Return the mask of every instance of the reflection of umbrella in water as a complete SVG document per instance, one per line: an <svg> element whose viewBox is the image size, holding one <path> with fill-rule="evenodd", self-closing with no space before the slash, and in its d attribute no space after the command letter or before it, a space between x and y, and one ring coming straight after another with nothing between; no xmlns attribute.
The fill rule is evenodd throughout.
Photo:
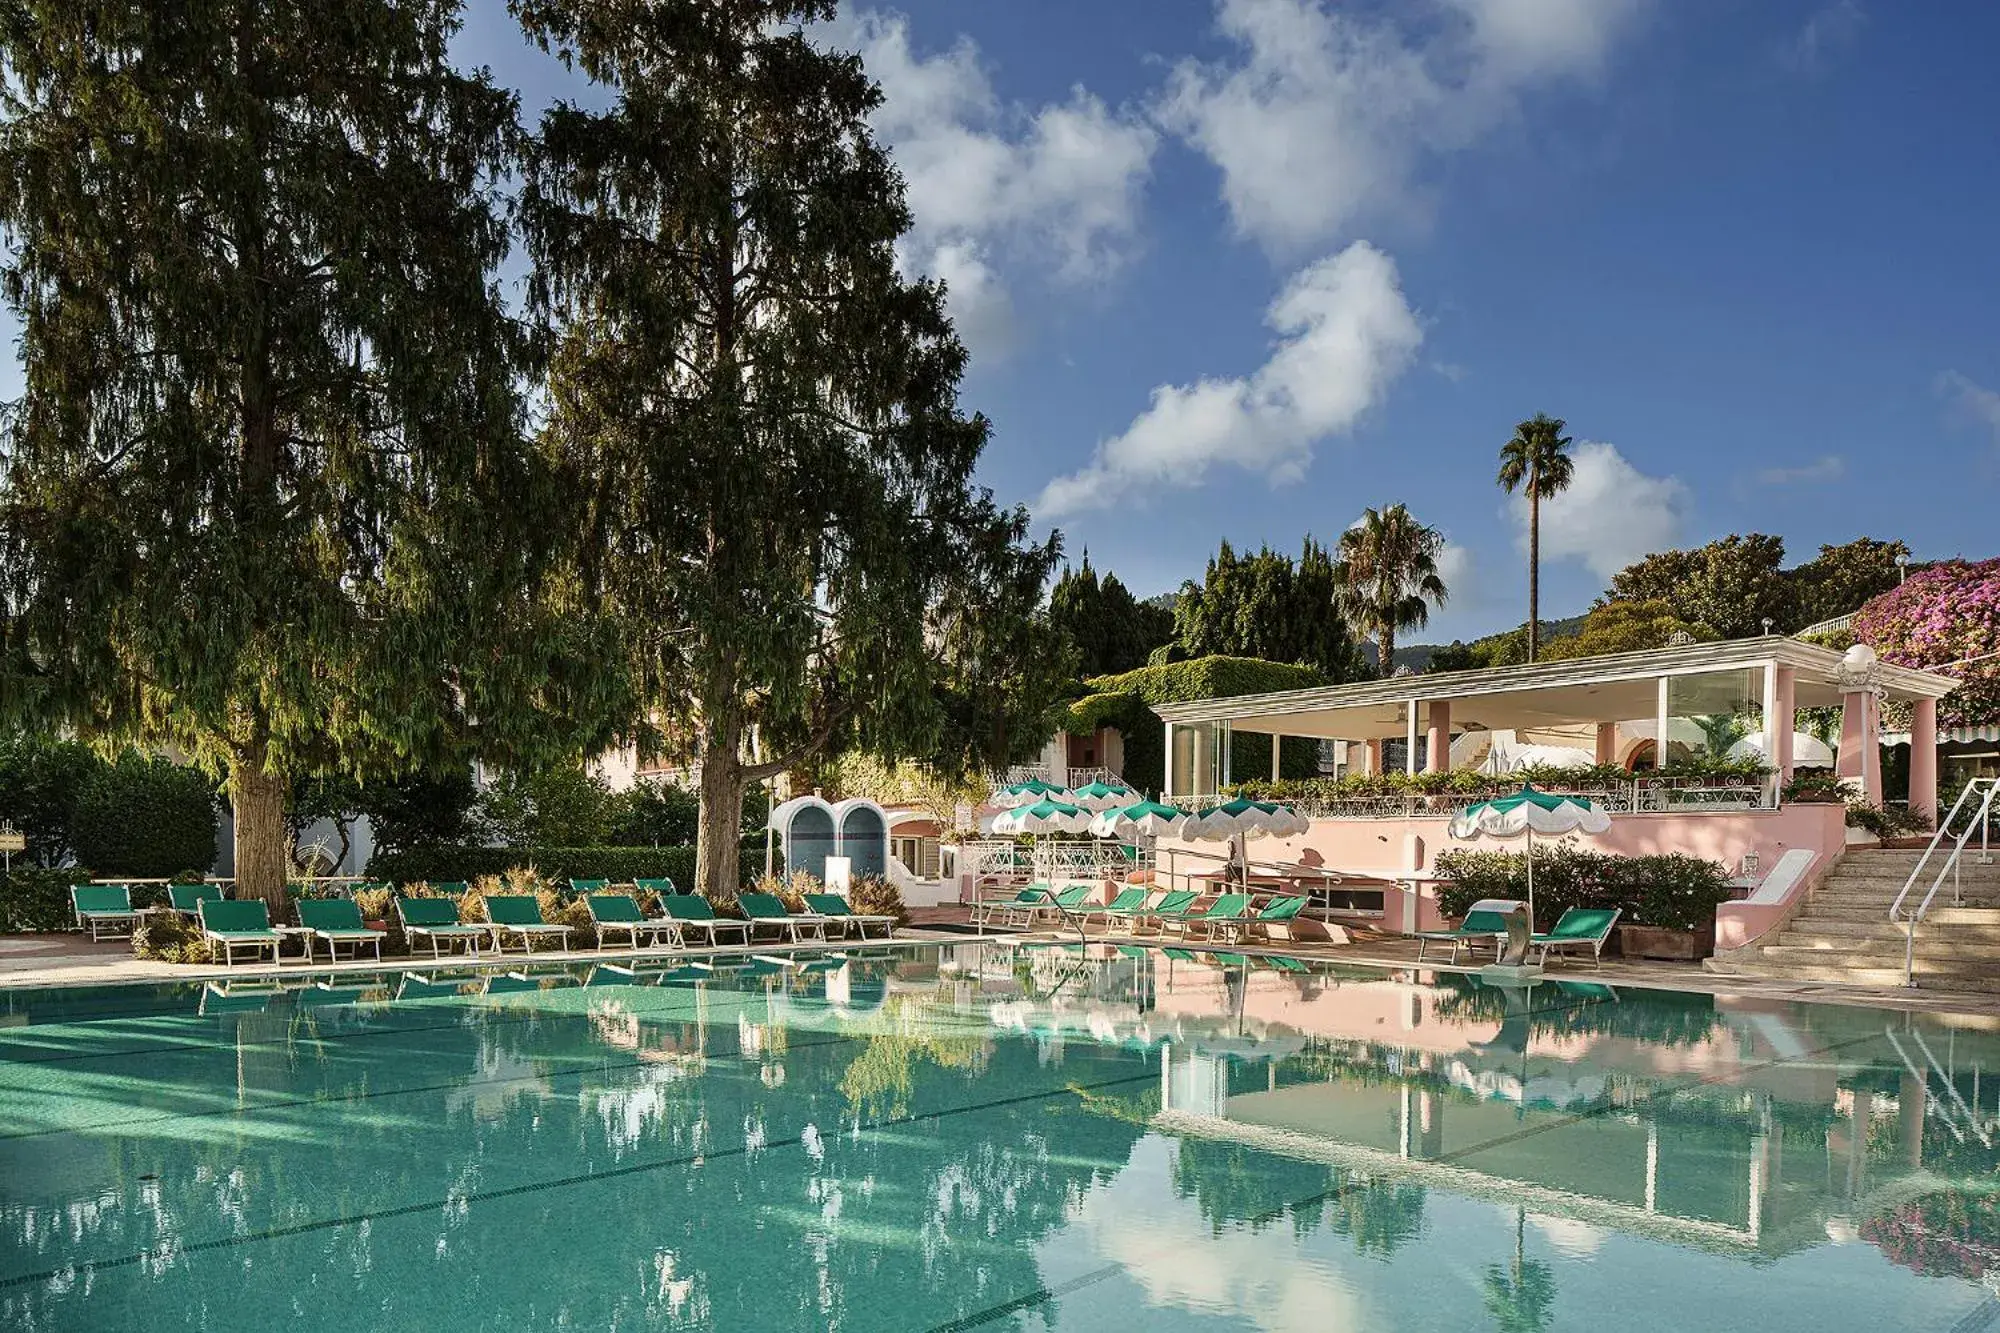
<svg viewBox="0 0 2000 1333"><path fill-rule="evenodd" d="M1516 1243L1511 1270L1496 1264L1488 1265L1482 1280L1484 1304L1499 1333L1540 1333L1548 1328L1556 1293L1553 1270L1545 1263L1525 1261L1525 1207L1517 1207Z"/></svg>

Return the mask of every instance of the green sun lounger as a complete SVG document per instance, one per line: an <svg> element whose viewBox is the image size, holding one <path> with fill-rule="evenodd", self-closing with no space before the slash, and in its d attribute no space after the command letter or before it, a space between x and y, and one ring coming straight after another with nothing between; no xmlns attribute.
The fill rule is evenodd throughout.
<svg viewBox="0 0 2000 1333"><path fill-rule="evenodd" d="M250 949L254 957L268 948L273 965L277 965L280 934L271 927L265 902L258 899L241 900L203 900L197 905L198 917L205 941L212 947L220 943L224 953L225 966L233 966L236 949Z"/></svg>
<svg viewBox="0 0 2000 1333"><path fill-rule="evenodd" d="M857 913L846 896L836 893L803 894L806 905L813 911L826 918L829 924L840 923L844 931L851 928L865 939L870 927L880 926L885 938L893 933L897 919L890 915Z"/></svg>
<svg viewBox="0 0 2000 1333"><path fill-rule="evenodd" d="M1287 940L1293 939L1292 925L1309 902L1309 897L1301 896L1281 896L1268 903L1245 923L1245 936L1254 936L1261 933L1266 940L1271 939L1271 927L1284 926Z"/></svg>
<svg viewBox="0 0 2000 1333"><path fill-rule="evenodd" d="M226 897L222 885L210 883L194 884L171 884L167 886L168 900L168 910L178 915L198 919L198 904L202 901L222 901Z"/></svg>
<svg viewBox="0 0 2000 1333"><path fill-rule="evenodd" d="M397 898L396 905L406 935L413 944L419 938L428 939L435 958L439 957L454 943L462 943L467 954L477 954L480 941L487 935L487 926L461 921L458 902L451 898Z"/></svg>
<svg viewBox="0 0 2000 1333"><path fill-rule="evenodd" d="M1452 962L1456 963L1461 947L1471 950L1478 944L1485 943L1493 946L1497 958L1501 941L1508 936L1507 920L1499 913L1490 911L1470 911L1465 917L1458 928L1454 930L1416 932L1420 943L1418 962L1424 962L1428 947L1434 943L1450 943L1452 947Z"/></svg>
<svg viewBox="0 0 2000 1333"><path fill-rule="evenodd" d="M1530 941L1530 956L1539 949L1544 966L1553 952L1558 956L1573 952L1578 953L1588 950L1595 966L1601 968L1601 953L1623 909L1585 908L1572 907L1565 911L1549 933L1532 935Z"/></svg>
<svg viewBox="0 0 2000 1333"><path fill-rule="evenodd" d="M1193 927L1200 925L1208 938L1214 939L1242 932L1249 914L1251 895L1247 893L1226 893L1218 895L1206 909L1187 912L1178 919L1184 939Z"/></svg>
<svg viewBox="0 0 2000 1333"><path fill-rule="evenodd" d="M780 898L775 895L760 893L742 893L738 901L749 921L749 938L754 940L758 926L771 926L783 937L788 936L795 944L801 937L800 931L809 929L814 937L824 941L825 919L816 914L794 914L788 911Z"/></svg>
<svg viewBox="0 0 2000 1333"><path fill-rule="evenodd" d="M691 930L705 935L708 945L713 947L721 943L720 936L725 933L737 935L739 943L748 943L750 924L746 921L718 917L709 901L700 895L669 892L661 895L662 910L679 925L684 939ZM670 886L672 881L659 881Z"/></svg>
<svg viewBox="0 0 2000 1333"><path fill-rule="evenodd" d="M570 878L568 882L574 896L587 898L593 895L607 894L612 884L608 879L584 879Z"/></svg>
<svg viewBox="0 0 2000 1333"><path fill-rule="evenodd" d="M1095 889L1095 885L1073 885L1060 891L1044 885L1040 897L1027 906L1023 923L1032 926L1045 917L1052 923L1070 924L1080 919L1081 915L1087 908L1086 900Z"/></svg>
<svg viewBox="0 0 2000 1333"><path fill-rule="evenodd" d="M1087 926L1092 917L1102 917L1107 930L1115 921L1131 919L1143 910L1152 891L1141 885L1120 890L1110 903L1087 907L1078 914Z"/></svg>
<svg viewBox="0 0 2000 1333"><path fill-rule="evenodd" d="M107 929L114 935L130 934L144 914L132 906L129 886L121 884L78 884L71 887L72 908L79 926L88 930L93 941L100 940Z"/></svg>
<svg viewBox="0 0 2000 1333"><path fill-rule="evenodd" d="M544 919L538 899L533 895L492 895L484 898L487 920L485 928L490 931L495 952L504 952L506 938L510 935L519 936L525 952L532 952L535 941L554 935L565 944L572 928L558 923L549 923Z"/></svg>
<svg viewBox="0 0 2000 1333"><path fill-rule="evenodd" d="M590 893L584 899L598 934L598 948L608 947L613 934L622 933L629 947L638 948L650 943L654 947L680 947L681 937L677 923L670 918L651 918L646 916L632 896L620 894ZM661 935L671 937L666 945L662 946Z"/></svg>
<svg viewBox="0 0 2000 1333"><path fill-rule="evenodd" d="M1156 905L1135 915L1135 925L1150 921L1163 935L1167 923L1178 920L1190 911L1201 896L1199 891L1187 890L1169 891Z"/></svg>
<svg viewBox="0 0 2000 1333"><path fill-rule="evenodd" d="M306 959L311 962L316 941L326 942L330 962L338 962L337 947L342 944L350 946L350 960L358 958L359 949L365 944L373 946L376 961L380 961L381 942L387 932L367 928L363 923L358 906L350 899L299 899L296 904L299 924L309 932L306 938Z"/></svg>
<svg viewBox="0 0 2000 1333"><path fill-rule="evenodd" d="M1013 924L1012 917L1015 912L1024 912L1040 901L1048 886L1040 884L1031 884L1020 889L1011 897L978 898L972 905L971 916L975 925L989 924L995 916L999 916L1002 924Z"/></svg>
<svg viewBox="0 0 2000 1333"><path fill-rule="evenodd" d="M636 890L645 893L651 893L658 897L678 896L679 892L672 879L663 877L656 878L635 878L634 883Z"/></svg>

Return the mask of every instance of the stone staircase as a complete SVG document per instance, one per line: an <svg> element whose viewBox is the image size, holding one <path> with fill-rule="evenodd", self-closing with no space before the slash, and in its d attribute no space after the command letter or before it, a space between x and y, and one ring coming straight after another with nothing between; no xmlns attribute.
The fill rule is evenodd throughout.
<svg viewBox="0 0 2000 1333"><path fill-rule="evenodd" d="M1921 857L1918 851L1865 850L1848 853L1813 893L1798 915L1780 931L1727 960L1715 959L1712 970L1773 978L1887 987L1904 984L1905 935L1901 926L1890 923L1887 912ZM1954 906L1949 878L1916 933L1915 966L1917 985L1922 989L2000 993L2000 850L1992 864L1978 864L1976 848L1969 848L1960 863L1961 905Z"/></svg>

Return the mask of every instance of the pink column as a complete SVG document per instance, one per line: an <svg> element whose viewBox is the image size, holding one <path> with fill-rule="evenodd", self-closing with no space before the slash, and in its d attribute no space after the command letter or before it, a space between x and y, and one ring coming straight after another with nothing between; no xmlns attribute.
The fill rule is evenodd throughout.
<svg viewBox="0 0 2000 1333"><path fill-rule="evenodd" d="M1433 773L1447 772L1450 767L1451 706L1449 700L1434 700L1428 704L1428 727L1425 771Z"/></svg>
<svg viewBox="0 0 2000 1333"><path fill-rule="evenodd" d="M1594 762L1602 767L1617 763L1617 724L1613 722L1599 722L1596 727L1596 732Z"/></svg>
<svg viewBox="0 0 2000 1333"><path fill-rule="evenodd" d="M1365 742L1365 747L1367 771L1371 776L1378 775L1382 772L1382 742L1378 739L1372 739Z"/></svg>
<svg viewBox="0 0 2000 1333"><path fill-rule="evenodd" d="M1795 671L1792 667L1778 667L1774 687L1774 721L1773 732L1774 748L1769 760L1779 773L1781 782L1788 781L1793 776L1794 764L1793 742L1795 733L1796 693Z"/></svg>
<svg viewBox="0 0 2000 1333"><path fill-rule="evenodd" d="M1937 704L1935 699L1925 698L1913 702L1910 732L1909 807L1934 824L1937 817Z"/></svg>
<svg viewBox="0 0 2000 1333"><path fill-rule="evenodd" d="M1862 797L1870 803L1879 805L1881 801L1881 769L1878 730L1872 696L1863 690L1843 694L1842 726L1836 772L1841 778L1858 778L1862 780Z"/></svg>

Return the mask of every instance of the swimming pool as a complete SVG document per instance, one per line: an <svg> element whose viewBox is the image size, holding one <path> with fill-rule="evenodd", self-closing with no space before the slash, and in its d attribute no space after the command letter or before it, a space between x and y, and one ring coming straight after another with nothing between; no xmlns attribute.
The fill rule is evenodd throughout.
<svg viewBox="0 0 2000 1333"><path fill-rule="evenodd" d="M11 1329L1356 1329L1360 1330L2000 1328L2000 1037L1931 1017L1848 1006L1732 1000L1563 980L1499 990L1458 974L1318 967L1181 951L965 946L655 973L579 968L525 979L464 971L433 985L391 974L281 991L248 984L0 992L0 1327Z"/></svg>

